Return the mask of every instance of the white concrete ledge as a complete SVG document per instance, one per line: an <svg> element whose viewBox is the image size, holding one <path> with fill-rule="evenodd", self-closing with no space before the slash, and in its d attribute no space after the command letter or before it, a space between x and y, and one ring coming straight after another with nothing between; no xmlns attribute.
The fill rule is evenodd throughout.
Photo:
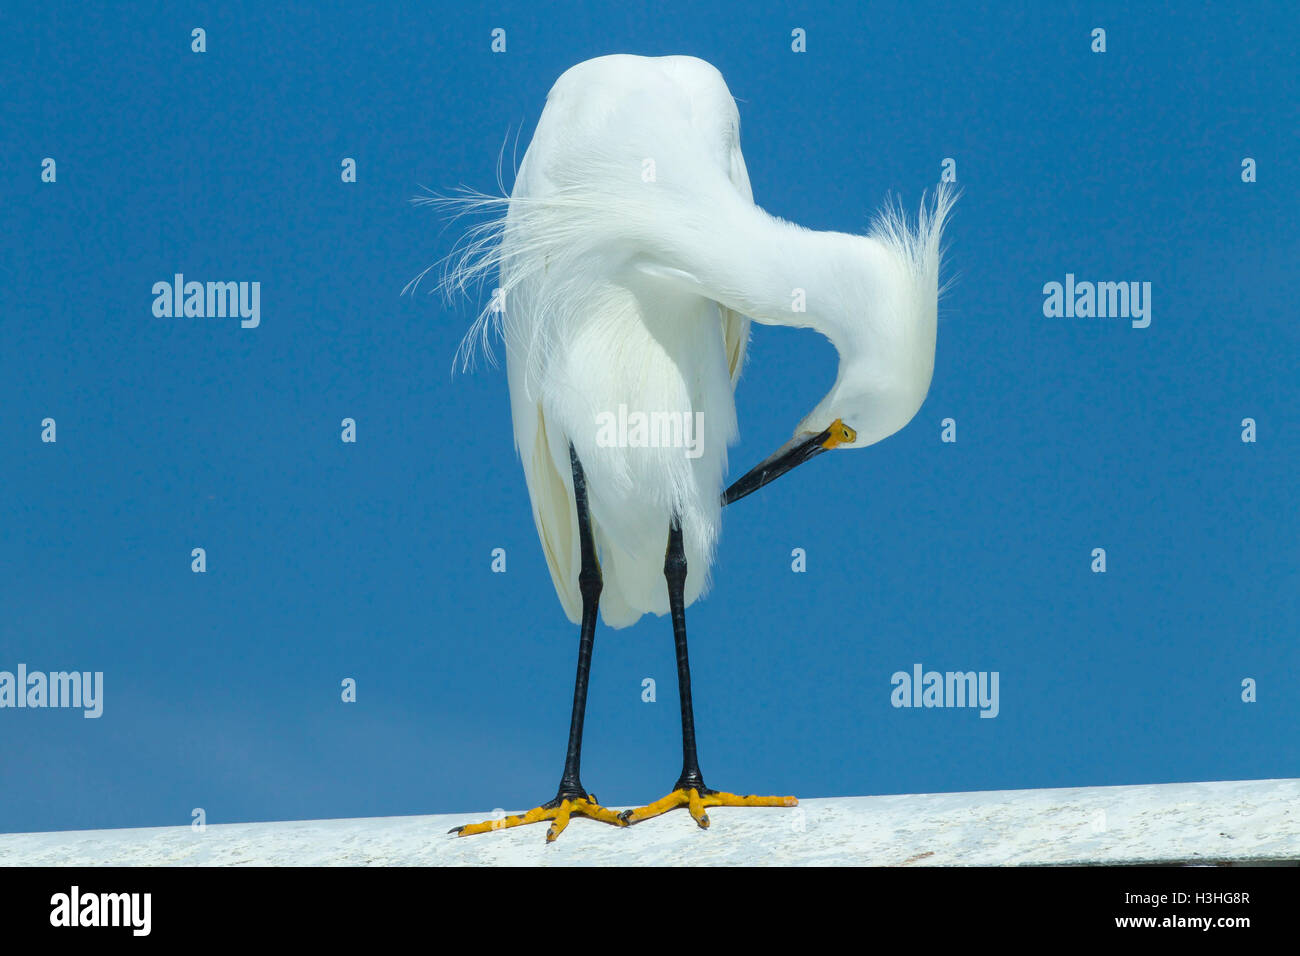
<svg viewBox="0 0 1300 956"><path fill-rule="evenodd" d="M683 809L623 830L577 818L554 844L545 844L543 824L461 838L447 835L447 829L491 815L472 814L211 825L201 834L188 827L152 828L0 835L0 865L766 865L987 865L1294 862L1300 860L1300 779L1063 789L808 799L795 809L711 808L712 829L700 832Z"/></svg>

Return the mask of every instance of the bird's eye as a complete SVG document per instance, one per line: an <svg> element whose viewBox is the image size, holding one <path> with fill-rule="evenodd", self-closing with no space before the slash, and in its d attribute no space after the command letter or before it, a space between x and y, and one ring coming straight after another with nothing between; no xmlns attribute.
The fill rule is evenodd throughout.
<svg viewBox="0 0 1300 956"><path fill-rule="evenodd" d="M856 439L856 431L844 424L841 419L836 419L823 434L829 434L822 447L828 449L834 448L844 444L852 444Z"/></svg>

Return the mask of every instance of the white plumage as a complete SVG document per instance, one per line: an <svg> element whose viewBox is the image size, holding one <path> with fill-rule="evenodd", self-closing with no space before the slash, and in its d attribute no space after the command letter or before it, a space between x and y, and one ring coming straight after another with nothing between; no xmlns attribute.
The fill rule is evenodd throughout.
<svg viewBox="0 0 1300 956"><path fill-rule="evenodd" d="M796 439L818 434L839 419L858 434L840 447L864 447L904 427L924 401L934 363L940 232L952 198L943 189L913 230L893 209L878 219L869 237L810 231L770 216L754 205L739 141L739 116L729 91L717 69L693 57L608 56L578 64L554 84L509 198L472 195L450 201L467 208L504 207L504 214L473 232L443 281L455 288L497 272L503 311L486 311L465 341L470 352L498 325L504 339L514 427L538 530L560 601L571 621L580 620L579 545L569 448L571 442L586 473L592 526L604 581L600 604L605 623L623 628L647 612L666 613L668 598L663 569L667 529L674 515L680 518L689 572L684 595L688 606L705 590L718 534L728 445L738 436L733 394L749 337L749 321L818 329L840 352L840 372L830 393L796 429ZM702 455L690 458L679 448L598 446L598 416L622 405L631 410L703 416ZM802 290L807 311L796 311L797 290Z"/></svg>

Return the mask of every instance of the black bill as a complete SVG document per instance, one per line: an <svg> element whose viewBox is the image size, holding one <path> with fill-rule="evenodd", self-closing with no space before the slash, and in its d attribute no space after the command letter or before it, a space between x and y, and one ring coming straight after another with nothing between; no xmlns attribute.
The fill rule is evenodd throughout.
<svg viewBox="0 0 1300 956"><path fill-rule="evenodd" d="M726 489L723 498L724 505L730 504L755 491L796 467L808 461L832 447L832 428L820 433L805 437L797 437L788 442L774 454L756 466Z"/></svg>
<svg viewBox="0 0 1300 956"><path fill-rule="evenodd" d="M810 460L823 452L844 444L853 444L857 437L856 431L844 424L841 419L836 419L827 429L815 435L794 437L771 456L752 469L726 489L723 496L724 507L755 491L796 467Z"/></svg>

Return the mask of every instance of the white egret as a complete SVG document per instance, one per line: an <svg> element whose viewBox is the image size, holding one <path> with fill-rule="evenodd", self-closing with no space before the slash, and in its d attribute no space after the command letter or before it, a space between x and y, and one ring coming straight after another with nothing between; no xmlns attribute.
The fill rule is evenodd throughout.
<svg viewBox="0 0 1300 956"><path fill-rule="evenodd" d="M463 346L471 351L496 328L504 338L514 430L538 531L557 594L569 619L580 626L579 657L567 755L557 797L523 815L457 828L462 835L549 819L552 841L576 814L623 826L684 805L704 828L709 805L788 806L794 797L746 797L710 790L701 776L695 739L684 610L706 590L721 518L727 447L738 436L733 391L746 351L750 321L814 329L828 337L839 353L839 373L832 389L798 425L790 442L726 490L725 501L735 500L827 449L865 448L902 428L920 408L931 381L935 350L941 229L952 198L942 187L914 225L892 207L879 216L867 236L811 231L769 215L755 205L740 147L738 111L720 72L699 58L615 55L583 62L566 71L553 86L509 199L471 194L445 201L462 210L498 209L500 214L472 234L443 280L455 289L496 272L499 287ZM671 613L677 657L683 745L683 771L669 796L621 815L599 805L579 780L583 722L598 607L609 627L628 627L644 613ZM609 437L610 416L640 413L644 422L699 424L694 451L645 431Z"/></svg>

